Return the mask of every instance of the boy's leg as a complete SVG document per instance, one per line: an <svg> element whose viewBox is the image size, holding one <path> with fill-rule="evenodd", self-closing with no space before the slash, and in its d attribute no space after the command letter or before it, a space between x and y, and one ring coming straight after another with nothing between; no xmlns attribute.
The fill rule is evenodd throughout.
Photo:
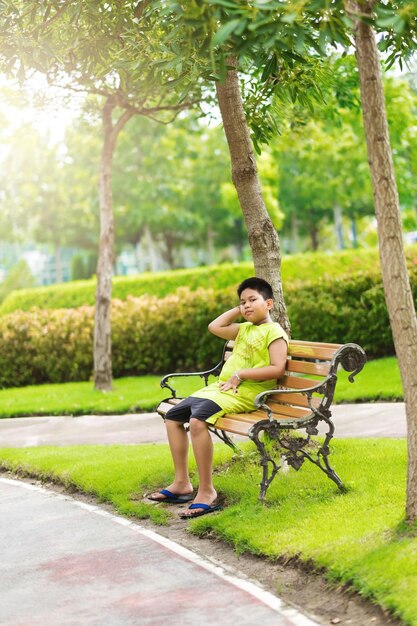
<svg viewBox="0 0 417 626"><path fill-rule="evenodd" d="M188 457L189 443L188 436L183 423L178 422L171 420L166 420L166 425L168 440L173 461L175 474L173 483L167 489L178 495L188 494L193 491L193 487L190 481L188 467Z"/></svg>
<svg viewBox="0 0 417 626"><path fill-rule="evenodd" d="M193 450L197 465L199 477L199 488L194 501L210 505L215 501L217 495L212 482L213 442L205 420L221 411L221 407L213 401L196 397L189 397L168 411L166 415L166 425L169 443L175 471L174 481L166 489L177 495L187 495L193 491L192 485L189 478L188 465L188 452L189 448L188 435L184 428L184 423L189 421ZM152 494L152 499L164 500L164 494ZM200 419L193 418L193 414L198 415Z"/></svg>
<svg viewBox="0 0 417 626"><path fill-rule="evenodd" d="M194 503L202 503L210 505L217 499L217 493L213 486L212 477L213 451L213 442L206 422L195 418L191 418L190 423L190 432L194 455L196 460L199 478L199 485L197 493L194 499ZM193 509L190 514L195 514L200 509Z"/></svg>
<svg viewBox="0 0 417 626"><path fill-rule="evenodd" d="M189 421L191 410L189 399L188 398L173 408L167 413L165 422L168 440L173 461L175 474L173 482L165 488L167 490L176 495L190 495L193 491L193 487L190 481L188 469L188 458L189 442L187 433L184 427L185 422ZM149 495L152 500L159 500L162 502L166 499L166 495L156 492Z"/></svg>

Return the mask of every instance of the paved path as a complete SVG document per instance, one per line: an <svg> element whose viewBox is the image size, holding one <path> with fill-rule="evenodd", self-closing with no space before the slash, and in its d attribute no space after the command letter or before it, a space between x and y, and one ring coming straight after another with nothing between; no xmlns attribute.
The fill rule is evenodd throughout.
<svg viewBox="0 0 417 626"><path fill-rule="evenodd" d="M214 624L248 626L316 626L314 622L289 607L285 607L279 599L250 582L225 573L222 569L172 542L125 519L110 514L100 509L25 483L0 478L1 515L0 520L0 576L1 584L0 625L5 626L200 626L210 626Z"/></svg>
<svg viewBox="0 0 417 626"><path fill-rule="evenodd" d="M147 414L108 416L56 417L0 419L0 447L24 447L46 445L62 446L80 444L130 444L167 442L163 420L155 413ZM374 403L370 404L337 405L332 407L337 437L406 437L406 424L404 403Z"/></svg>

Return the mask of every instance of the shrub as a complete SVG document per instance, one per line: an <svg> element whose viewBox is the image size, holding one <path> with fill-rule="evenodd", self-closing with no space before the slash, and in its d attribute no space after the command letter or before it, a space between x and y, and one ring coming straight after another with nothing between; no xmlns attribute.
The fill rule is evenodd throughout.
<svg viewBox="0 0 417 626"><path fill-rule="evenodd" d="M219 359L223 343L207 332L207 325L210 321L233 303L235 297L232 290L217 292L210 290L198 290L194 293L184 287L174 294L160 300L153 296L131 297L126 301L114 301L112 309L112 335L113 373L115 377L151 373L160 373L177 369L189 370L214 365ZM92 353L94 313L93 307L85 307L77 309L61 309L50 311L35 309L29 312L15 312L0 318L0 387L16 387L47 382L63 382L89 380L93 369Z"/></svg>
<svg viewBox="0 0 417 626"><path fill-rule="evenodd" d="M21 386L46 382L58 382L88 380L92 371L93 310L90 306L77 309L45 311L35 309L29 313L18 311L0 318L0 387Z"/></svg>
<svg viewBox="0 0 417 626"><path fill-rule="evenodd" d="M170 372L199 370L213 366L218 362L222 348L222 341L207 332L207 324L220 313L236 303L236 295L234 287L221 290L181 288L162 299L150 295L114 301L112 311L113 372L115 377L143 374L158 374ZM93 307L84 306L77 309L64 309L48 311L35 309L29 312L15 312L0 318L0 386L7 387L51 382L81 381L90 379L93 368L92 346L93 340ZM361 345L370 358L393 354L394 350L380 276L374 272L362 273L286 287L285 294L294 338L338 343L355 342ZM413 296L417 298L417 270L415 266L411 271Z"/></svg>
<svg viewBox="0 0 417 626"><path fill-rule="evenodd" d="M125 300L130 296L137 297L148 294L162 298L183 286L193 290L200 288L212 288L217 290L235 286L253 273L253 265L249 263L238 263L152 273L144 273L133 276L119 276L113 278L113 298ZM284 287L292 285L294 281L309 281L321 278L331 278L348 273L378 268L378 249L362 249L360 250L347 250L336 253L307 253L288 256L284 256L282 262L282 272ZM81 280L68 283L13 292L4 301L0 308L0 314L5 314L17 310L29 310L34 306L47 309L68 308L94 304L95 280ZM416 254L416 246L409 248L407 253L410 259Z"/></svg>
<svg viewBox="0 0 417 626"><path fill-rule="evenodd" d="M153 273L149 272L133 276L122 276L114 277L112 283L112 295L114 299L126 300L129 296L138 297L149 294L162 298L171 293L175 292L177 288L185 286L194 291L200 287L220 289L236 285L249 275L253 274L253 265L249 263L241 263L236 265L232 264ZM86 304L93 305L95 292L95 280L84 280L33 289L15 291L8 296L0 307L0 314L6 314L16 310L29 310L34 306L45 309L68 308L75 308Z"/></svg>
<svg viewBox="0 0 417 626"><path fill-rule="evenodd" d="M288 312L292 328L292 336L307 340L340 343L352 342L360 344L371 358L394 354L394 347L380 274L360 272L331 280L322 280L300 286L296 289L286 290L285 294L288 305Z"/></svg>

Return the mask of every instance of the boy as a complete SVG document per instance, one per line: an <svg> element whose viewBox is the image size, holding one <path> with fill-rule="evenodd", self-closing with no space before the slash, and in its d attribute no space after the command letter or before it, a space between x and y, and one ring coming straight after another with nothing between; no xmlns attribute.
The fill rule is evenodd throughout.
<svg viewBox="0 0 417 626"><path fill-rule="evenodd" d="M273 304L272 287L264 280L256 277L244 280L237 289L241 304L222 314L209 324L208 330L224 340L235 340L233 352L223 367L218 381L200 389L168 411L166 415L166 428L175 471L174 481L166 489L150 495L149 499L160 502L183 503L193 499L193 490L188 471L188 437L183 425L189 422L191 439L199 477L199 487L193 503L181 517L188 519L209 513L220 508L216 503L217 494L212 483L213 444L207 424L215 424L217 418L227 413L255 411L254 399L258 393L276 387L276 380L283 375L286 365L288 337L279 324L272 321L270 314ZM240 315L247 321L241 324L235 323Z"/></svg>

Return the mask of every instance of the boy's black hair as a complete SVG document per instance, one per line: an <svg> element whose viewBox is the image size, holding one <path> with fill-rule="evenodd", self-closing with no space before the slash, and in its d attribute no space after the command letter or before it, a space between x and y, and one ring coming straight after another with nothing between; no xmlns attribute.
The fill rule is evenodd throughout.
<svg viewBox="0 0 417 626"><path fill-rule="evenodd" d="M251 277L244 280L238 287L237 291L239 298L243 291L248 288L256 291L262 295L265 300L269 299L273 299L273 293L271 285L265 280L261 278L255 277Z"/></svg>

